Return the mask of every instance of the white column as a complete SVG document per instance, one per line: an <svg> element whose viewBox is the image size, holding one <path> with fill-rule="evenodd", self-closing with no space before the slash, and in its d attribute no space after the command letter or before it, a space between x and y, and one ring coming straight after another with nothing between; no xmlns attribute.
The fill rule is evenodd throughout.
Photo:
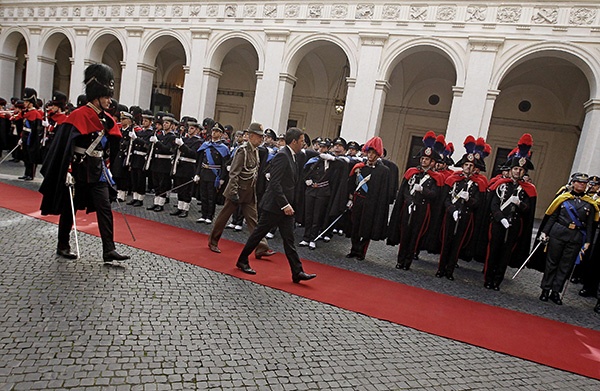
<svg viewBox="0 0 600 391"><path fill-rule="evenodd" d="M277 88L276 100L278 107L274 113L276 116L271 126L265 123L265 128L270 127L278 134L284 132L287 128L287 122L291 105L292 96L294 84L298 79L294 76L283 72L279 77L279 88Z"/></svg>
<svg viewBox="0 0 600 391"><path fill-rule="evenodd" d="M282 68L282 60L284 55L286 42L290 32L287 30L271 30L267 29L265 32L267 41L265 55L264 68L257 71L257 78L256 91L252 115L252 120L260 122L267 128L273 128L278 132L282 132L286 130L288 116L291 103L291 94L283 94L290 102L285 102L279 99L279 88L280 86L287 90L286 81L281 81L281 74L287 75ZM284 75L284 80L288 77Z"/></svg>
<svg viewBox="0 0 600 391"><path fill-rule="evenodd" d="M499 48L503 43L503 39L479 38L469 38L470 51L466 78L464 82L464 88L456 87L445 138L455 143L462 143L467 136L471 134L475 137L486 137L487 135L495 100L495 90L490 90L490 81L497 52Z"/></svg>
<svg viewBox="0 0 600 391"><path fill-rule="evenodd" d="M585 102L584 106L586 113L573 165L571 172L584 172L594 176L600 174L600 159L597 158L600 156L600 132L597 130L600 129L600 98L596 98Z"/></svg>
<svg viewBox="0 0 600 391"><path fill-rule="evenodd" d="M41 79L39 58L40 54L40 41L41 27L33 26L29 28L31 34L28 48L28 52L26 56L27 62L25 86L39 90L40 80ZM51 79L54 74L49 75ZM43 76L48 77L48 74Z"/></svg>
<svg viewBox="0 0 600 391"><path fill-rule="evenodd" d="M126 27L127 37L128 35L126 52L124 60L125 65L122 70L119 97L119 101L120 101L129 106L134 105L138 105L143 109L147 109L149 105L142 106L139 101L139 95L135 95L138 90L138 67L140 51L141 37L144 30L142 27Z"/></svg>
<svg viewBox="0 0 600 391"><path fill-rule="evenodd" d="M5 82L0 83L0 96L8 100L15 95L15 90L14 92L15 84L9 81L15 80L17 75L16 70L17 57L11 56L4 54L0 54L0 80L3 80Z"/></svg>
<svg viewBox="0 0 600 391"><path fill-rule="evenodd" d="M200 103L200 116L202 119L208 117L215 118L215 112L217 93L218 88L219 80L223 73L217 70L209 68L205 68L203 71L203 79L204 93L203 98Z"/></svg>
<svg viewBox="0 0 600 391"><path fill-rule="evenodd" d="M138 63L137 66L138 70L136 87L135 88L134 102L138 102L138 104L142 109L149 108L153 110L150 106L152 94L153 90L152 89L156 67L146 64L142 63Z"/></svg>
<svg viewBox="0 0 600 391"><path fill-rule="evenodd" d="M57 62L56 59L42 56L38 56L39 67L41 76L39 84L38 94L38 98L45 100L52 99L53 90L54 72L55 66Z"/></svg>
<svg viewBox="0 0 600 391"><path fill-rule="evenodd" d="M89 27L74 27L76 35L73 50L73 56L71 62L71 76L69 94L69 99L71 103L76 104L78 95L85 93L85 88L83 83L85 67L87 66L86 61L87 54L86 50L87 46L87 39L89 32Z"/></svg>
<svg viewBox="0 0 600 391"><path fill-rule="evenodd" d="M361 45L359 49L359 60L355 85L348 86L348 90L342 123L341 135L348 140L367 140L379 133L378 128L380 124L383 107L385 100L385 91L381 87L383 82L377 80L383 47L390 34L372 33L359 33ZM378 82L380 86L378 91Z"/></svg>
<svg viewBox="0 0 600 391"><path fill-rule="evenodd" d="M184 67L186 70L182 100L181 115L186 115L196 117L200 114L200 103L205 92L202 87L203 85L203 70L207 65L206 51L208 45L208 41L211 31L210 29L199 29L191 28L192 40L191 58L189 66ZM197 118L200 121L204 118Z"/></svg>

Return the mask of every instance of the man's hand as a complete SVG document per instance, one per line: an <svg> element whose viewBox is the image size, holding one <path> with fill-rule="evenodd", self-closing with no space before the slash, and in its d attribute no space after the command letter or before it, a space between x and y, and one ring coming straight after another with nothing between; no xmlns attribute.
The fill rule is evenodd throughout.
<svg viewBox="0 0 600 391"><path fill-rule="evenodd" d="M454 220L457 221L458 221L459 215L459 211L457 210L455 211L454 211L452 215Z"/></svg>
<svg viewBox="0 0 600 391"><path fill-rule="evenodd" d="M178 146L182 146L184 143L183 139L181 138L176 138L175 140L175 144Z"/></svg>
<svg viewBox="0 0 600 391"><path fill-rule="evenodd" d="M505 218L504 218L502 219L501 219L500 223L505 227L503 228L507 229L511 226L510 225L509 221Z"/></svg>
<svg viewBox="0 0 600 391"><path fill-rule="evenodd" d="M415 185L414 183L413 190L416 192L422 192L423 188L423 186L417 183Z"/></svg>
<svg viewBox="0 0 600 391"><path fill-rule="evenodd" d="M155 143L159 141L158 140L157 136L154 135L150 137L149 140L151 143Z"/></svg>
<svg viewBox="0 0 600 391"><path fill-rule="evenodd" d="M327 153L322 153L318 156L322 159L325 160L334 161L335 159L336 158L332 155Z"/></svg>
<svg viewBox="0 0 600 391"><path fill-rule="evenodd" d="M75 183L75 181L73 177L70 172L67 172L65 181L65 185L68 186L73 186Z"/></svg>
<svg viewBox="0 0 600 391"><path fill-rule="evenodd" d="M353 207L353 201L351 200L349 200L346 205L347 208L350 209Z"/></svg>
<svg viewBox="0 0 600 391"><path fill-rule="evenodd" d="M584 252L587 251L588 247L589 249L590 243L584 243L583 248L582 248Z"/></svg>
<svg viewBox="0 0 600 391"><path fill-rule="evenodd" d="M225 182L225 181L221 179L220 181L219 179L219 184L218 188L220 189L223 185Z"/></svg>
<svg viewBox="0 0 600 391"><path fill-rule="evenodd" d="M286 215L291 216L295 214L294 210L291 205L287 205L283 210L285 214Z"/></svg>
<svg viewBox="0 0 600 391"><path fill-rule="evenodd" d="M521 201L520 200L518 196L514 195L509 198L509 200L510 202L517 206L519 206Z"/></svg>
<svg viewBox="0 0 600 391"><path fill-rule="evenodd" d="M138 136L137 136L136 132L132 130L128 134L131 140L133 140L137 139Z"/></svg>
<svg viewBox="0 0 600 391"><path fill-rule="evenodd" d="M239 203L240 199L239 194L235 193L236 194L232 194L229 199L233 202L235 203Z"/></svg>
<svg viewBox="0 0 600 391"><path fill-rule="evenodd" d="M542 232L539 237L540 241L543 242L547 242L549 239L548 235L547 235L543 232Z"/></svg>
<svg viewBox="0 0 600 391"><path fill-rule="evenodd" d="M20 138L18 141L18 145L21 146L23 143L23 139Z"/></svg>
<svg viewBox="0 0 600 391"><path fill-rule="evenodd" d="M193 178L193 180L196 184L197 183L200 181L200 177L199 175L195 175Z"/></svg>
<svg viewBox="0 0 600 391"><path fill-rule="evenodd" d="M50 124L47 120L43 120L42 122L42 126L44 127L48 127Z"/></svg>
<svg viewBox="0 0 600 391"><path fill-rule="evenodd" d="M459 192L458 197L464 199L466 201L470 200L469 199L469 193L465 190L463 190Z"/></svg>

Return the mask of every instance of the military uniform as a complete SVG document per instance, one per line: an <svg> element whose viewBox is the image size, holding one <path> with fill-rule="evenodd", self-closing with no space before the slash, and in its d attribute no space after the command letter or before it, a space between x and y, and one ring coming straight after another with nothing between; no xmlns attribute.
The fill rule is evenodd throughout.
<svg viewBox="0 0 600 391"><path fill-rule="evenodd" d="M179 217L184 218L188 216L194 183L190 182L194 177L198 160L198 148L202 145L203 141L199 134L196 134L185 138L178 142L183 142L183 144L179 145L176 151L172 171L174 183L174 187L179 187L177 191L178 202L177 209L170 215L175 215ZM194 126L198 125L195 119L188 119L188 125Z"/></svg>
<svg viewBox="0 0 600 391"><path fill-rule="evenodd" d="M151 146L152 151L150 168L152 175L152 181L155 187L155 194L153 206L146 208L159 212L164 210L164 204L167 202L168 192L172 187L171 175L172 165L172 161L174 157L174 150L176 149L175 140L178 136L170 128L170 123L176 121L169 115L165 115L162 122L169 122L169 129L165 129L163 133L157 136L151 137L150 140L154 145L154 147Z"/></svg>

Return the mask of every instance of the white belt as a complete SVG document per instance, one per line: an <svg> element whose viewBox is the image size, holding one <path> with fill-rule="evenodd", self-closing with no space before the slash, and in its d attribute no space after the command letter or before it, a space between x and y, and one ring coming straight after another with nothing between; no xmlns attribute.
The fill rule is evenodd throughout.
<svg viewBox="0 0 600 391"><path fill-rule="evenodd" d="M161 159L170 159L174 156L172 155L166 155L160 154L156 154L155 157Z"/></svg>
<svg viewBox="0 0 600 391"><path fill-rule="evenodd" d="M133 154L137 155L146 156L147 154L147 152L140 151L136 150L135 151L134 149Z"/></svg>
<svg viewBox="0 0 600 391"><path fill-rule="evenodd" d="M89 153L89 156L98 158L102 158L103 156L103 151L99 150L94 150ZM83 155L87 155L87 150L84 148L75 146L73 149L74 153L80 154Z"/></svg>
<svg viewBox="0 0 600 391"><path fill-rule="evenodd" d="M179 161L180 160L182 162L196 163L197 161L196 159L185 157L180 157Z"/></svg>
<svg viewBox="0 0 600 391"><path fill-rule="evenodd" d="M23 131L28 133L31 132L31 128L23 127Z"/></svg>

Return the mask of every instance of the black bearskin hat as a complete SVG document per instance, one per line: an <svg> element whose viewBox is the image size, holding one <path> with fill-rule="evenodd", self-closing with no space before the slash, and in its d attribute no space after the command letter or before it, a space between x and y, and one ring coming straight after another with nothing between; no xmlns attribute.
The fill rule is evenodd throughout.
<svg viewBox="0 0 600 391"><path fill-rule="evenodd" d="M60 91L55 91L51 100L50 105L59 107L62 111L66 108L67 102L68 100L66 94Z"/></svg>
<svg viewBox="0 0 600 391"><path fill-rule="evenodd" d="M85 91L88 102L101 97L112 97L114 93L114 80L113 71L111 67L105 64L94 64L90 65L85 69L84 76Z"/></svg>
<svg viewBox="0 0 600 391"><path fill-rule="evenodd" d="M37 105L37 94L36 90L32 88L26 87L23 91L23 96L22 100L25 102L29 102L33 104L33 105Z"/></svg>
<svg viewBox="0 0 600 391"><path fill-rule="evenodd" d="M202 127L207 130L211 130L215 123L215 120L212 118L208 117L204 119L202 123Z"/></svg>
<svg viewBox="0 0 600 391"><path fill-rule="evenodd" d="M86 105L88 101L86 95L84 94L82 94L78 96L77 101L77 107L80 107Z"/></svg>

